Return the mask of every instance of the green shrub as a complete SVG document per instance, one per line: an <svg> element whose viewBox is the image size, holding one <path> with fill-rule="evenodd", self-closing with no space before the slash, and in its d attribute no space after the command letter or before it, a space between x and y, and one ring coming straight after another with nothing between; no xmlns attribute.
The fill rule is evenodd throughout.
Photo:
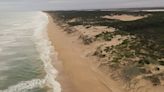
<svg viewBox="0 0 164 92"><path fill-rule="evenodd" d="M164 61L158 61L160 65L164 66Z"/></svg>
<svg viewBox="0 0 164 92"><path fill-rule="evenodd" d="M129 81L133 78L141 74L142 74L142 72L139 67L138 67L134 65L135 66L126 66L122 71L122 76L125 81Z"/></svg>
<svg viewBox="0 0 164 92"><path fill-rule="evenodd" d="M112 41L110 40L114 37L112 36L113 34L109 32L103 32L95 36L96 39L101 39L107 41Z"/></svg>
<svg viewBox="0 0 164 92"><path fill-rule="evenodd" d="M159 77L155 75L151 76L149 76L144 79L150 80L153 84L155 86L162 84L161 83Z"/></svg>

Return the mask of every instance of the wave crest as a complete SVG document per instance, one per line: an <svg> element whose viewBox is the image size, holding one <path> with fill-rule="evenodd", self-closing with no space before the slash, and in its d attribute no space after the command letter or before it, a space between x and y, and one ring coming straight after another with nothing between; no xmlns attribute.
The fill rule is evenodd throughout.
<svg viewBox="0 0 164 92"><path fill-rule="evenodd" d="M54 79L57 77L58 73L58 71L53 67L52 62L51 55L54 54L53 50L53 46L52 48L51 43L48 38L47 31L47 26L49 21L48 20L48 16L44 13L41 12L42 18L37 17L40 19L43 19L44 22L39 25L41 27L36 27L39 28L35 30L34 34L35 40L34 38L36 45L37 49L40 54L40 57L44 64L44 69L46 72L45 81L46 79L46 84L53 89L53 92L61 92L61 88L60 84ZM56 56L57 59L57 55L53 55Z"/></svg>
<svg viewBox="0 0 164 92"><path fill-rule="evenodd" d="M43 85L45 82L45 80L37 79L32 79L34 80L27 81L23 81L16 85L8 87L8 89L2 90L0 90L0 92L25 92L30 89L41 87L43 87Z"/></svg>

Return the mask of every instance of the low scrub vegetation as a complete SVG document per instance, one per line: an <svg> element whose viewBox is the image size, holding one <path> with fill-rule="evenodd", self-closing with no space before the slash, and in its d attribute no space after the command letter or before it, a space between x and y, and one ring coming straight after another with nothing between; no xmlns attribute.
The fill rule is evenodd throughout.
<svg viewBox="0 0 164 92"><path fill-rule="evenodd" d="M104 65L104 64L110 68L116 70L114 71L119 71L120 75L120 77L126 81L130 81L138 76L140 76L144 79L151 81L154 85L159 85L161 84L161 80L164 80L163 75L164 77L164 73L161 67L164 67L164 54L164 13L162 12L127 12L119 11L121 12L111 11L59 11L57 12L49 12L50 14L57 16L58 19L64 23L68 24L70 27L79 25L83 25L87 28L90 28L92 26L103 26L112 27L116 29L116 31L111 33L112 32L103 32L99 34L94 37L93 38L86 35L80 37L84 42L84 44L89 44L95 41L99 41L104 40L102 41L110 42L116 35L127 36L131 35L130 36L129 38L125 39L119 44L115 46L101 45L96 49L93 55L98 57L100 59L99 62ZM131 21L124 21L113 19L102 18L102 16L111 15L120 15L123 14L132 15L136 16L149 15L149 16L142 19ZM75 18L78 20L71 22L68 22L72 19L76 19Z"/></svg>

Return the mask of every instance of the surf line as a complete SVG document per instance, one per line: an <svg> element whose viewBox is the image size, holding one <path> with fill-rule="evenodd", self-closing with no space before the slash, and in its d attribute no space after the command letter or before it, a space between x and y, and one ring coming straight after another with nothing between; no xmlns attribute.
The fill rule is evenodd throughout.
<svg viewBox="0 0 164 92"><path fill-rule="evenodd" d="M57 53L54 52L54 49L50 41L49 40L47 32L47 26L49 22L48 15L46 13L40 12L40 16L41 14L40 18L38 17L40 19L44 20L42 21L44 22L40 23L41 24L37 26L39 26L38 29L35 30L34 34L36 46L38 51L40 55L40 57L44 64L44 69L46 73L45 80L45 84L47 84L51 89L52 87L53 92L61 92L61 87L60 83L55 80L58 74L58 72L54 67L52 64L52 60L51 56L53 56L56 61L57 59Z"/></svg>

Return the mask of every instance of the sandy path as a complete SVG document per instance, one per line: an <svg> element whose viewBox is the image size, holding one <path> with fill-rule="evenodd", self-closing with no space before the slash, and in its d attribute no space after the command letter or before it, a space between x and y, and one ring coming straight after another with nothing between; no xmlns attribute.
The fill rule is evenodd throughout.
<svg viewBox="0 0 164 92"><path fill-rule="evenodd" d="M55 49L58 53L58 58L60 62L61 60L62 65L59 70L59 80L62 86L64 92L112 92L108 87L103 84L97 75L92 69L89 64L90 60L82 56L81 55L82 51L81 50L79 45L78 47L78 44L72 42L71 38L68 37L62 30L61 28L54 23L51 17L49 17L50 23L49 21L48 29L48 33L49 37L52 42L53 46L55 46Z"/></svg>

